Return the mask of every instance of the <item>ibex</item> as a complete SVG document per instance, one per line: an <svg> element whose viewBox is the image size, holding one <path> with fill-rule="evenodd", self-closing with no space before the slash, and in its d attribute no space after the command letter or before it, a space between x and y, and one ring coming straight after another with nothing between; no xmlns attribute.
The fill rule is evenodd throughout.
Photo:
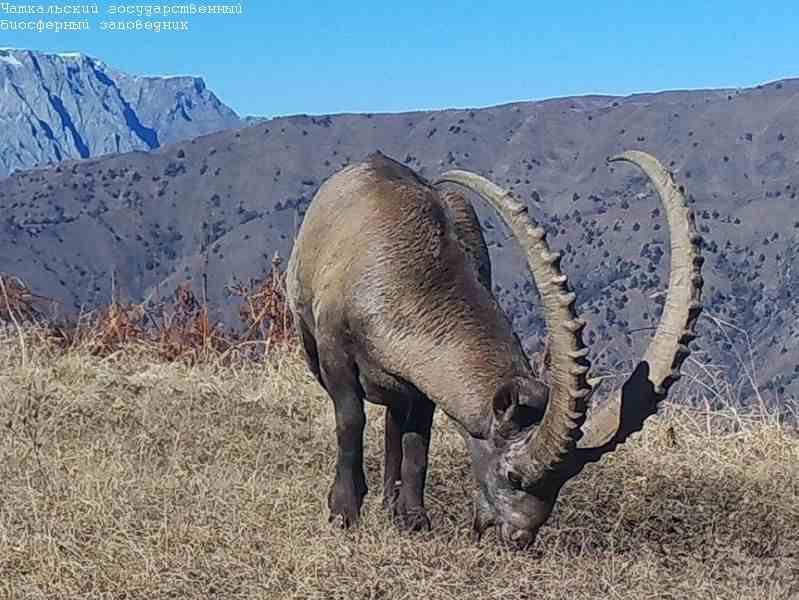
<svg viewBox="0 0 799 600"><path fill-rule="evenodd" d="M414 530L430 528L423 499L434 410L439 406L459 427L469 450L477 484L473 528L476 537L493 524L501 541L517 549L530 545L549 516L564 483L642 428L679 376L701 307L701 272L700 239L680 188L656 159L642 152L630 151L608 160L633 162L649 177L663 204L671 233L671 274L661 320L643 358L625 384L586 417L590 395L588 350L581 339L585 323L575 314L575 298L560 267L560 255L548 248L544 229L529 218L526 207L506 191L477 174L458 170L446 172L432 184L405 166L377 152L329 177L318 190L301 225L287 268L288 297L308 366L334 403L338 449L335 476L327 498L332 520L339 518L345 528L357 523L367 486L363 468L364 399L385 406L385 459L383 501L400 528ZM491 271L486 244L472 204L461 194L440 187L448 181L478 193L498 211L524 251L541 299L549 337L550 365L547 384L537 379L509 320L492 294Z"/></svg>

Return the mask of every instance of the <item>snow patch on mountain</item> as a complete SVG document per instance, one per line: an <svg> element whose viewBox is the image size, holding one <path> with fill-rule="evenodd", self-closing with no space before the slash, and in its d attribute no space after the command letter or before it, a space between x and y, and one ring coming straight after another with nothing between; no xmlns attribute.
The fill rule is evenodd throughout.
<svg viewBox="0 0 799 600"><path fill-rule="evenodd" d="M11 55L0 54L0 63L4 63L16 67L22 67L23 65L18 59Z"/></svg>

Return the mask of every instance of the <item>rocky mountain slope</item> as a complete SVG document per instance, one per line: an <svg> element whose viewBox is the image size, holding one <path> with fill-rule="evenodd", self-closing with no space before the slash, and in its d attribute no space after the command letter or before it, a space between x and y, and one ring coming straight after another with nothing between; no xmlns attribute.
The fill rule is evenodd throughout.
<svg viewBox="0 0 799 600"><path fill-rule="evenodd" d="M118 71L100 60L81 54L47 54L30 50L0 49L0 177L15 170L53 163L69 158L88 158L110 153L155 149L162 145L242 124L235 112L220 102L199 77L138 77Z"/></svg>
<svg viewBox="0 0 799 600"><path fill-rule="evenodd" d="M799 80L785 80L750 89L669 92L618 97L592 96L513 104L482 109L372 115L298 116L273 119L243 129L223 131L148 152L137 152L62 164L54 168L20 173L0 181L0 271L20 275L40 292L60 300L64 311L109 301L112 269L123 296L137 301L156 293L167 294L179 282L208 273L210 299L223 305L230 320L234 309L223 288L236 277L245 281L266 271L275 250L287 257L295 231L317 187L333 171L378 149L431 177L448 168L460 167L480 172L512 190L530 206L531 215L548 226L552 246L564 252L564 268L573 283L590 326L587 335L598 370L622 371L646 342L659 313L669 253L664 217L644 176L630 165L606 165L606 157L627 148L653 152L685 187L705 240L705 314L689 371L715 373L717 365L732 372L738 382L729 393L752 399L755 389L776 400L799 395L799 271L794 266L799 250ZM497 292L527 343L536 348L542 329L534 291L519 254L497 216L477 202L494 261ZM717 391L697 389L712 403Z"/></svg>

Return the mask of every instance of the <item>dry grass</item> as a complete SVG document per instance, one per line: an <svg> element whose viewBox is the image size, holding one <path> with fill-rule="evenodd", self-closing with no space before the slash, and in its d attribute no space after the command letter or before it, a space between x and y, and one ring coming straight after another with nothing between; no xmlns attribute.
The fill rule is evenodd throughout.
<svg viewBox="0 0 799 600"><path fill-rule="evenodd" d="M498 548L491 534L478 546L468 540L471 484L466 453L455 430L439 415L434 435L428 502L434 529L430 534L399 535L380 506L381 411L370 407L367 463L370 488L362 527L347 533L329 527L325 499L335 456L332 407L293 350L259 364L243 361L164 362L136 343L99 357L80 344L64 350L37 331L9 328L0 343L0 598L507 598L799 598L799 435L766 416L751 418L673 408L653 421L633 443L588 469L565 489L556 511L531 552L513 554ZM28 355L22 360L20 332Z"/></svg>

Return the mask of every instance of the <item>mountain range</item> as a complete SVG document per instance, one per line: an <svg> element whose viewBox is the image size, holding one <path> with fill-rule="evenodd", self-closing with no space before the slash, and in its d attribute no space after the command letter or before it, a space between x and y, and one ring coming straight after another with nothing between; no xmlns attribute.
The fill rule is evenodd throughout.
<svg viewBox="0 0 799 600"><path fill-rule="evenodd" d="M782 80L750 88L660 92L619 97L594 95L476 108L385 114L303 115L239 122L201 85L163 81L102 83L110 69L100 69L92 58L67 59L82 65L79 80L103 87L108 106L125 115L125 102L143 126L169 132L170 123L217 126L227 118L235 127L171 142L160 132L157 145L148 143L131 128L116 153L116 125L106 130L106 108L81 109L81 123L91 123L92 135L80 133L79 138L110 154L16 173L0 180L0 272L18 274L37 292L58 300L66 313L108 302L113 271L121 297L136 301L167 294L186 278L197 283L207 273L210 298L226 321L234 322L236 306L224 287L268 272L274 252L287 256L301 219L320 183L338 169L378 149L430 178L451 167L473 170L512 190L549 232L550 245L564 253L563 266L579 298L579 309L590 322L586 334L597 370L610 376L627 369L646 343L662 307L669 254L667 229L660 206L644 176L631 166L605 163L608 156L634 148L654 153L684 187L704 239L705 309L684 389L711 406L723 396L780 401L799 394L799 269L793 269L799 252L799 80ZM496 214L475 199L493 259L496 291L528 348L538 350L543 329L534 289L519 251ZM188 122L171 103L148 105L147 94L127 90L178 89L182 84L195 91ZM66 108L71 76L60 74L62 86L43 85L41 103L58 116L56 92ZM3 142L2 156L23 144L13 136L27 134L30 119ZM57 147L47 134L36 132L43 148ZM67 146L75 140L69 127L59 143Z"/></svg>
<svg viewBox="0 0 799 600"><path fill-rule="evenodd" d="M0 148L0 177L16 170L56 163L68 158L87 158L112 153L154 149L166 144L243 124L234 111L222 103L207 87L202 78L186 76L160 77L142 77L126 74L93 57L80 53L46 53L30 50L2 48L0 52L0 130L3 136Z"/></svg>

